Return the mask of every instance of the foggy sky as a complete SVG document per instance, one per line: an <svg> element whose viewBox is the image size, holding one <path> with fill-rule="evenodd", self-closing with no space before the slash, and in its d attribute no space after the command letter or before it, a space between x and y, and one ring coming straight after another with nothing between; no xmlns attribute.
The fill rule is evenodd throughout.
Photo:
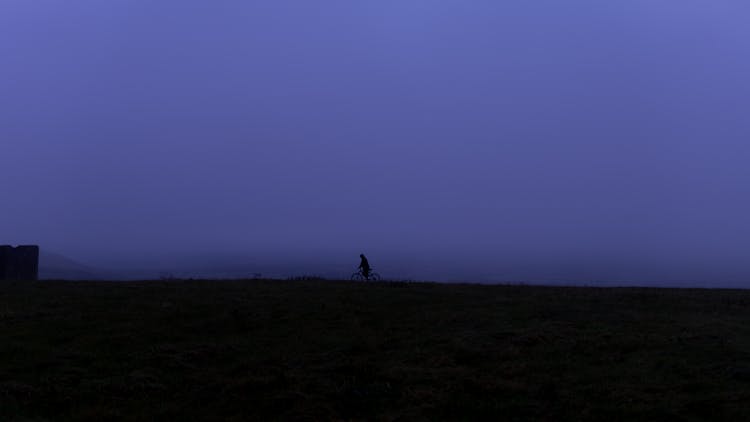
<svg viewBox="0 0 750 422"><path fill-rule="evenodd" d="M0 174L3 178L0 243L33 243L94 265L109 265L207 253L236 253L306 259L319 257L356 267L363 251L384 274L389 262L430 262L429 266L475 268L497 278L571 277L593 271L591 278L656 280L665 277L713 282L750 280L750 118L750 32L747 2L694 0L562 1L401 0L253 1L3 0L0 4Z"/></svg>

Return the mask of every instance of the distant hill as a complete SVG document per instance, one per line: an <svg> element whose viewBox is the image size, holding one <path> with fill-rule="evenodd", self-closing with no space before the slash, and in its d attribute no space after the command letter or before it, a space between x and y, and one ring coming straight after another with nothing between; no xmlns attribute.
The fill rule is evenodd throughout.
<svg viewBox="0 0 750 422"><path fill-rule="evenodd" d="M39 279L56 279L79 280L94 280L107 278L97 270L73 260L60 254L46 251L42 249L40 252L39 275Z"/></svg>

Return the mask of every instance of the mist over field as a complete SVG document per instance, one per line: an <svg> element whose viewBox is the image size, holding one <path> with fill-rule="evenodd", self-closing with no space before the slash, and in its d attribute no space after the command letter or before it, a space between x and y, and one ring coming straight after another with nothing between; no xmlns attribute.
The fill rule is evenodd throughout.
<svg viewBox="0 0 750 422"><path fill-rule="evenodd" d="M669 285L750 286L750 142L750 109L749 5L736 1L454 1L407 0L368 2L328 1L178 2L7 0L0 3L0 174L4 177L0 244L32 244L81 264L76 271L101 272L106 278L155 277L161 272L208 277L321 275L348 278L364 252L379 273L396 279Z"/></svg>

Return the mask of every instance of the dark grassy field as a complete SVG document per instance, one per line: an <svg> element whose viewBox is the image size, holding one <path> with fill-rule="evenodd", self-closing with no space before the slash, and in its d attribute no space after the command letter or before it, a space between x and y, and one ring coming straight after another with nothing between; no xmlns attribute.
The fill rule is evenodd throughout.
<svg viewBox="0 0 750 422"><path fill-rule="evenodd" d="M750 420L750 291L728 290L622 289L381 283L253 281L241 282L173 282L128 283L98 282L0 283L0 420L552 420Z"/></svg>

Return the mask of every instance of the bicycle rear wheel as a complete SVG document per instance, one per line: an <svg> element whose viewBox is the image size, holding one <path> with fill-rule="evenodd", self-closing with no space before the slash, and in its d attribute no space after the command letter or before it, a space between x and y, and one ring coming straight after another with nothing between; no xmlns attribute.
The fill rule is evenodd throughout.
<svg viewBox="0 0 750 422"><path fill-rule="evenodd" d="M380 275L377 273L371 273L368 278L368 280L373 281L380 281L381 279Z"/></svg>

